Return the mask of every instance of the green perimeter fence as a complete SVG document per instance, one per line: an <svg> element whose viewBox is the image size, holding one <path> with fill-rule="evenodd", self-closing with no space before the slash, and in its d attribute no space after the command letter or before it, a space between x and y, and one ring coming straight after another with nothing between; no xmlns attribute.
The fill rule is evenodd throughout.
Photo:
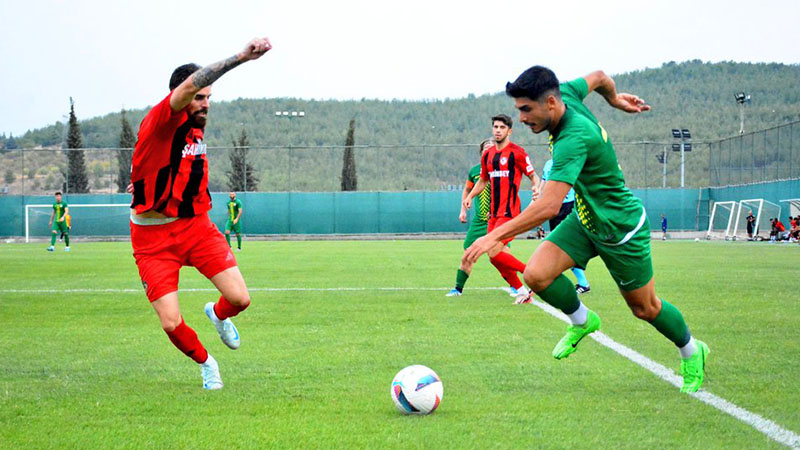
<svg viewBox="0 0 800 450"><path fill-rule="evenodd" d="M237 194L244 206L242 225L244 234L255 235L319 234L388 234L455 233L465 232L468 226L458 221L461 193L457 191L401 191L397 192L247 192ZM713 202L759 198L778 203L783 199L800 197L800 179L715 188L667 189L632 189L633 193L643 201L654 230L660 229L660 214L666 214L671 230L705 230L708 226L709 215ZM126 194L81 194L67 196L73 219L73 235L78 236L124 236L129 234L129 210L130 196ZM26 236L26 224L31 237L49 237L48 221L52 210L53 196L1 196L0 201L0 237ZM222 230L226 220L227 193L214 193L211 218ZM530 203L530 191L522 191L521 195L523 207ZM87 205L118 205L114 206L91 206ZM784 218L790 213L785 209Z"/></svg>

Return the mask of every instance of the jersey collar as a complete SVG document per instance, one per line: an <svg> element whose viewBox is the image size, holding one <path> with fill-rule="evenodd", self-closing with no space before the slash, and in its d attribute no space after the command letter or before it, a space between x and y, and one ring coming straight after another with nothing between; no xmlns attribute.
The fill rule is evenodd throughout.
<svg viewBox="0 0 800 450"><path fill-rule="evenodd" d="M568 115L571 116L572 112L568 105L565 104L565 111L555 129L550 133L553 139L554 140L558 139L559 134L568 118Z"/></svg>

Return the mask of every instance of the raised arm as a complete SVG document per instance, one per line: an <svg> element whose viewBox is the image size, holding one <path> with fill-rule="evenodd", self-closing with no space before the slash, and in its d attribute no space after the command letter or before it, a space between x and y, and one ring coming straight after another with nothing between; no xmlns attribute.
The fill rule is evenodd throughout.
<svg viewBox="0 0 800 450"><path fill-rule="evenodd" d="M602 71L596 71L589 74L584 77L587 83L589 93L595 91L606 99L611 106L629 113L638 113L650 110L650 106L646 104L644 100L635 95L626 93L617 93L615 83L613 79Z"/></svg>
<svg viewBox="0 0 800 450"><path fill-rule="evenodd" d="M272 48L272 47L267 37L252 39L242 51L221 61L211 64L200 69L195 72L174 90L170 99L170 105L173 111L179 111L188 106L200 90L210 85L228 71L247 61L254 60L259 58Z"/></svg>

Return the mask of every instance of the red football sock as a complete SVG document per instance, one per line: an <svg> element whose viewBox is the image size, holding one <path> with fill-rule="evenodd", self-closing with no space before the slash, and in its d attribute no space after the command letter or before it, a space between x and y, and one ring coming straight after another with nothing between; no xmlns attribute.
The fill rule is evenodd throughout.
<svg viewBox="0 0 800 450"><path fill-rule="evenodd" d="M525 264L509 253L504 252L500 252L491 259L498 261L501 264L517 272L523 273L525 269Z"/></svg>
<svg viewBox="0 0 800 450"><path fill-rule="evenodd" d="M516 289L522 288L522 283L519 278L516 271L513 269L508 267L501 262L494 258L490 258L490 262L494 265L503 278L507 281L509 285Z"/></svg>
<svg viewBox="0 0 800 450"><path fill-rule="evenodd" d="M196 362L200 364L204 363L208 357L208 353L199 340L194 330L185 324L182 317L181 322L179 326L172 331L167 333L170 340L177 348Z"/></svg>
<svg viewBox="0 0 800 450"><path fill-rule="evenodd" d="M245 305L240 307L231 304L228 300L221 296L218 301L214 306L214 311L216 315L219 320L224 320L230 317L234 317L249 306L249 302Z"/></svg>

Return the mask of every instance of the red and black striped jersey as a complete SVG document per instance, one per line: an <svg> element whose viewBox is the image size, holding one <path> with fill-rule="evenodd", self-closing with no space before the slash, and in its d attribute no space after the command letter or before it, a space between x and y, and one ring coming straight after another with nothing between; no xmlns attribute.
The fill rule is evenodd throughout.
<svg viewBox="0 0 800 450"><path fill-rule="evenodd" d="M141 122L132 162L133 201L131 207L138 214L150 211L156 211L168 217L190 217L204 213L211 209L211 198L208 189L208 161L206 155L206 145L203 141L203 129L192 127L186 109L179 111L172 111L170 104L171 93L151 109Z"/></svg>
<svg viewBox="0 0 800 450"><path fill-rule="evenodd" d="M530 176L534 171L532 164L525 150L521 147L513 143L509 143L503 150L498 150L496 146L489 148L483 155L481 161L481 178L489 182L491 186L491 204L490 211L491 217L514 217L520 213L519 189L522 175Z"/></svg>

